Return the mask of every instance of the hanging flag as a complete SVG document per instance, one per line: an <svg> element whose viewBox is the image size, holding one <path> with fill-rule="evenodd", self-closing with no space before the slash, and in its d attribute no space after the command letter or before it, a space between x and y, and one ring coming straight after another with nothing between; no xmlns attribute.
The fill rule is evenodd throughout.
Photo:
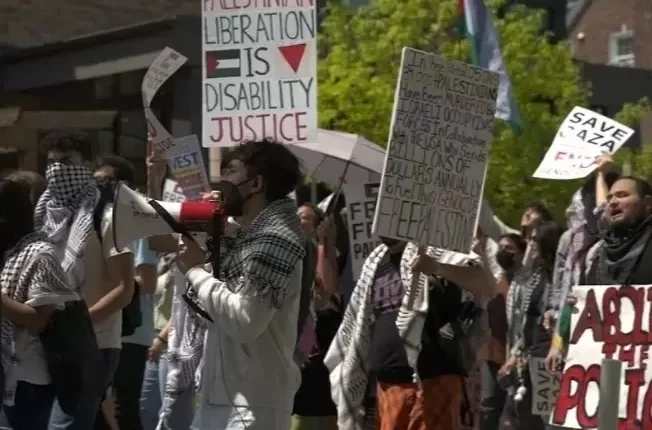
<svg viewBox="0 0 652 430"><path fill-rule="evenodd" d="M522 131L522 123L509 77L506 70L504 60L500 48L498 33L490 14L483 0L459 0L459 11L463 16L464 33L470 41L472 61L474 65L499 73L500 79L497 103L496 117L506 121L515 133L520 135Z"/></svg>

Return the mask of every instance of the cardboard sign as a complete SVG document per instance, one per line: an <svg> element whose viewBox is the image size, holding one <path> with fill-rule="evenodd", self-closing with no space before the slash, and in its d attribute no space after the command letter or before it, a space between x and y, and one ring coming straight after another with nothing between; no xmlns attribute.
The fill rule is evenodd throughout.
<svg viewBox="0 0 652 430"><path fill-rule="evenodd" d="M183 191L185 197L189 200L197 200L201 198L202 193L210 191L210 186L202 154L202 149L196 135L191 135L182 138L174 139L174 146L166 152L167 163L173 176Z"/></svg>
<svg viewBox="0 0 652 430"><path fill-rule="evenodd" d="M533 176L537 178L563 180L569 180L583 178L590 174L597 167L595 163L596 157L603 153L613 154L633 135L634 130L600 114L581 107L575 107L566 118L559 129L553 142Z"/></svg>
<svg viewBox="0 0 652 430"><path fill-rule="evenodd" d="M370 183L368 184L348 184L344 185L343 190L345 194L346 202L348 227L350 250L349 254L351 259L353 278L354 281L358 279L364 262L371 252L380 244L380 240L372 232L373 219L376 208L376 205L380 183Z"/></svg>
<svg viewBox="0 0 652 430"><path fill-rule="evenodd" d="M246 140L258 140L266 138L285 143L317 142L317 23L316 0L299 0L288 2L253 2L248 0L214 1L202 1L202 66L203 146L231 146Z"/></svg>
<svg viewBox="0 0 652 430"><path fill-rule="evenodd" d="M561 379L558 397L550 422L554 425L572 428L591 429L598 427L598 405L600 398L600 383L601 363L603 358L623 361L619 407L620 429L652 429L652 367L649 362L652 339L650 312L652 308L652 286L574 286L573 291L577 298L576 308L571 317L571 332L568 354Z"/></svg>
<svg viewBox="0 0 652 430"><path fill-rule="evenodd" d="M478 216L485 173L493 130L499 79L498 74L411 48L403 48L402 56L378 205L374 221L373 232L378 235L428 246L433 246L466 254L470 251Z"/></svg>
<svg viewBox="0 0 652 430"><path fill-rule="evenodd" d="M529 360L529 370L532 383L532 407L531 411L533 415L548 416L552 413L558 395L561 376L559 372L552 374L547 371L544 358L531 357Z"/></svg>

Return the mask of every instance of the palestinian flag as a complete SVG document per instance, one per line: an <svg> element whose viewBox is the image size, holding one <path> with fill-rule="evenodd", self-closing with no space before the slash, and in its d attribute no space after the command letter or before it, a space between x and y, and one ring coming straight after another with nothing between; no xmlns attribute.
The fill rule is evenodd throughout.
<svg viewBox="0 0 652 430"><path fill-rule="evenodd" d="M206 79L241 77L241 70L240 49L228 49L226 50L205 51L205 59Z"/></svg>
<svg viewBox="0 0 652 430"><path fill-rule="evenodd" d="M497 29L492 21L491 14L482 0L458 0L458 11L462 19L460 20L461 34L465 35L469 41L471 48L471 57L473 65L499 73L500 79L497 101L496 117L508 122L514 133L520 135L522 131L522 124L512 88L501 51Z"/></svg>

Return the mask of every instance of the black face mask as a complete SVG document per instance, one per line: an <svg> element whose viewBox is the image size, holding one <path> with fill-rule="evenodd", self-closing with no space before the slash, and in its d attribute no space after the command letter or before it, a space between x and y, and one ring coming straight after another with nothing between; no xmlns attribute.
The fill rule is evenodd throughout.
<svg viewBox="0 0 652 430"><path fill-rule="evenodd" d="M236 184L229 181L221 181L216 184L215 191L219 191L221 193L223 201L226 207L226 215L234 217L239 217L243 215L243 208L245 202L253 193L243 198L238 188L241 185L254 180L256 178L251 178Z"/></svg>
<svg viewBox="0 0 652 430"><path fill-rule="evenodd" d="M505 271L509 272L513 271L516 267L517 263L516 258L516 254L513 252L506 249L500 249L496 255L496 259L498 263Z"/></svg>
<svg viewBox="0 0 652 430"><path fill-rule="evenodd" d="M103 199L105 199L108 201L113 202L115 191L117 185L117 181L114 177L110 176L102 176L96 177L94 179Z"/></svg>

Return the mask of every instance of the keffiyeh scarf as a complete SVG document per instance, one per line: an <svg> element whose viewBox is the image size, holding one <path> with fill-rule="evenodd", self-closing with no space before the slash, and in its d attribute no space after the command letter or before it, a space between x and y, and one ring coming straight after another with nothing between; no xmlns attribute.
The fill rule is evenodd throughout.
<svg viewBox="0 0 652 430"><path fill-rule="evenodd" d="M508 333L515 333L516 340L512 335L508 340L509 348L523 346L523 336L528 316L528 310L531 304L532 295L536 289L540 287L545 288L544 284L546 279L542 269L537 269L533 270L523 267L516 273L508 292L506 303L506 313L509 329ZM516 310L514 306L517 299L517 294L521 295L520 305L518 309L520 312L521 318L519 327L513 327L514 314ZM545 302L543 306L545 309Z"/></svg>
<svg viewBox="0 0 652 430"><path fill-rule="evenodd" d="M65 250L62 260L62 268L69 275L81 261L86 245L87 240L93 229L93 214L101 195L92 177L92 172L86 167L52 163L46 170L47 189L40 198L35 209L35 228L41 231L59 248ZM84 279L76 279L76 283L81 284ZM75 285L76 289L81 286Z"/></svg>
<svg viewBox="0 0 652 430"><path fill-rule="evenodd" d="M21 303L25 303L35 307L46 305L59 305L72 300L78 300L78 296L68 286L53 244L49 242L45 235L39 232L35 232L24 236L8 254L0 276L0 283L3 295ZM16 369L20 364L23 345L17 345L15 331L17 326L9 319L5 317L2 321L2 364L5 371L6 379L4 398L5 404L12 405L16 383Z"/></svg>
<svg viewBox="0 0 652 430"><path fill-rule="evenodd" d="M368 377L367 359L370 349L372 329L375 320L372 301L372 287L378 266L386 256L388 249L386 245L381 244L366 259L339 329L323 361L330 373L331 393L333 400L337 407L339 429L364 430L365 413L363 403L367 389ZM405 287L405 292L396 322L399 335L403 341L409 363L416 375L417 360L420 352L423 330L428 312L429 292L426 275L412 276L411 263L418 252L418 246L408 242L402 256L400 266L400 274ZM478 264L476 256L470 256L429 247L425 253L444 264L461 265Z"/></svg>

